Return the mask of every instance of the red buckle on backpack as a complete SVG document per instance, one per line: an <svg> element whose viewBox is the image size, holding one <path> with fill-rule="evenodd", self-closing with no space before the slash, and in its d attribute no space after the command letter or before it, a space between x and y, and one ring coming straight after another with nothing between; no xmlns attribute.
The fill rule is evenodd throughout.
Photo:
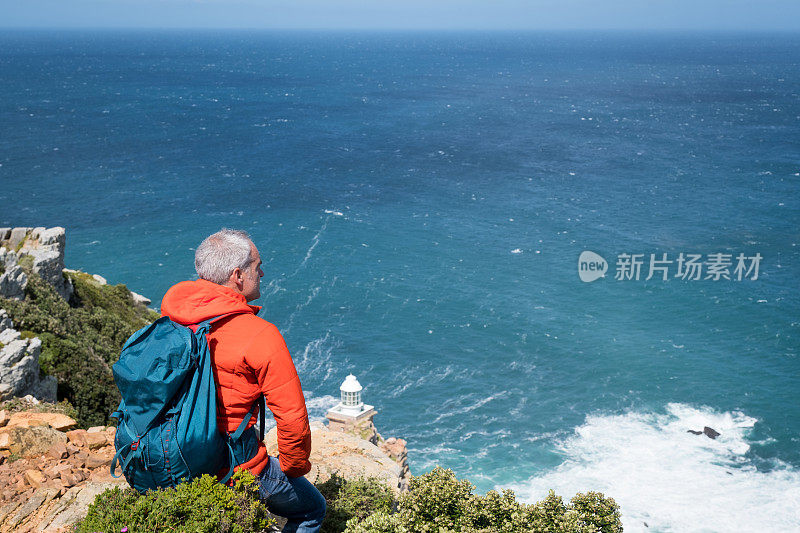
<svg viewBox="0 0 800 533"><path fill-rule="evenodd" d="M131 445L130 449L133 451L134 451L137 449L140 442L140 440L134 441Z"/></svg>

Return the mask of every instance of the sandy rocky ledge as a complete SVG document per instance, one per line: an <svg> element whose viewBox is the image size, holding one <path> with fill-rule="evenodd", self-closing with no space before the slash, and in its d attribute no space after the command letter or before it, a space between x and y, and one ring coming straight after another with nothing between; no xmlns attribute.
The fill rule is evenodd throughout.
<svg viewBox="0 0 800 533"><path fill-rule="evenodd" d="M124 478L115 479L110 475L109 466L114 454L113 440L116 428L99 426L87 429L73 429L77 422L63 414L28 410L11 414L0 410L0 533L41 531L64 532L84 516L96 496L105 490L117 486L128 487ZM408 476L407 454L404 439L389 438L377 445L356 435L331 431L319 421L312 424L312 470L306 477L313 482L324 482L334 472L349 479L365 476L377 477L398 492L405 489ZM264 439L272 455L276 454L275 428Z"/></svg>
<svg viewBox="0 0 800 533"><path fill-rule="evenodd" d="M63 531L83 517L96 495L111 487L126 483L111 476L108 468L114 454L113 441L115 428L99 426L87 430L75 429L76 421L60 413L25 411L9 414L0 410L0 501L0 532Z"/></svg>

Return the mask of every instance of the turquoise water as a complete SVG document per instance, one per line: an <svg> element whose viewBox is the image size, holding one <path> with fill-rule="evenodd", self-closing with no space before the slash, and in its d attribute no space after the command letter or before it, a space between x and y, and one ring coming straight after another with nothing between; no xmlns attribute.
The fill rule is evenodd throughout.
<svg viewBox="0 0 800 533"><path fill-rule="evenodd" d="M413 473L444 464L485 490L510 486L526 501L541 499L551 487L568 497L578 491L601 490L620 502L626 531L800 531L799 299L800 185L800 37L788 34L552 34L131 33L7 32L0 35L0 226L66 226L68 266L101 275L158 301L171 284L193 276L193 248L208 234L224 226L250 231L264 258L263 315L281 329L298 367L312 417L323 417L348 372L358 375L382 433L408 438ZM648 280L614 280L618 254L719 254L763 255L757 280ZM587 284L578 279L578 256L589 249L610 262L607 277ZM707 425L722 433L715 441L686 432Z"/></svg>

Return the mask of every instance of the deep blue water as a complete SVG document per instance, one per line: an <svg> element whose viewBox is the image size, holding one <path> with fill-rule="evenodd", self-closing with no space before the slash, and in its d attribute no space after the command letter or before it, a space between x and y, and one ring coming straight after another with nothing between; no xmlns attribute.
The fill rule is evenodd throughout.
<svg viewBox="0 0 800 533"><path fill-rule="evenodd" d="M527 501L540 500L551 486L568 498L578 491L602 490L620 502L627 531L701 531L785 531L800 527L800 295L800 34L420 33L8 32L0 33L0 226L66 226L68 266L104 276L158 301L172 283L193 277L193 247L223 225L250 231L264 258L263 315L280 327L295 358L313 417L322 417L349 371L359 377L382 434L407 437L415 474L443 464L484 490L511 486ZM758 280L675 280L645 279L649 255L718 254L762 255ZM584 284L578 277L578 255L593 250L611 263L607 278ZM621 253L646 254L641 280L614 280L615 259ZM706 425L723 433L715 441L685 433Z"/></svg>

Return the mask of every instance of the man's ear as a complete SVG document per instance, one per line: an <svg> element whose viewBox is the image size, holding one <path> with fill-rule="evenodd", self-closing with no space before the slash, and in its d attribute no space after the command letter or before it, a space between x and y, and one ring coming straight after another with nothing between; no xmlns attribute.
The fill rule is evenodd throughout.
<svg viewBox="0 0 800 533"><path fill-rule="evenodd" d="M230 276L229 281L238 286L243 284L243 271L237 267L232 271Z"/></svg>

